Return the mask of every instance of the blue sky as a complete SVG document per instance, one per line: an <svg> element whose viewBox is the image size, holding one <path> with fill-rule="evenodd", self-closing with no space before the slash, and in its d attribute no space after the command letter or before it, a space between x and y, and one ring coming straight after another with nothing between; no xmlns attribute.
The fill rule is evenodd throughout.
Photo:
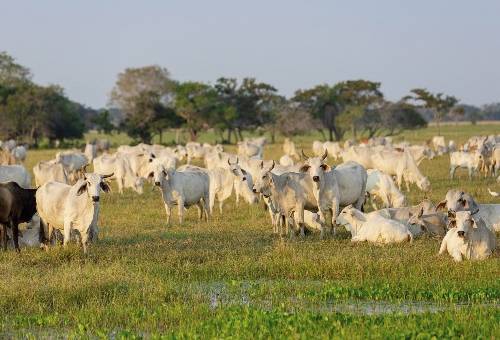
<svg viewBox="0 0 500 340"><path fill-rule="evenodd" d="M168 68L176 80L214 81L220 76L241 78L251 76L274 85L282 94L291 95L296 89L310 87L320 83L334 83L341 80L362 78L382 82L382 89L389 99L398 99L416 86L457 96L462 102L478 105L500 100L500 0L431 0L407 1L403 0L329 1L260 1L215 0L209 1L113 1L109 0L67 1L60 0L30 1L19 0L13 1L0 0L0 49L8 52L33 71L35 81L45 84L54 83L62 85L70 98L95 107L104 106L118 73L126 68L157 64Z"/></svg>

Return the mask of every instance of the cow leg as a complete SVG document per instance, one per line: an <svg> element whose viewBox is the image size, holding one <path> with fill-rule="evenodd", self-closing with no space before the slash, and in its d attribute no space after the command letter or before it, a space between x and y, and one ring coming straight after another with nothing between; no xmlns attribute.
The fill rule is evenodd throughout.
<svg viewBox="0 0 500 340"><path fill-rule="evenodd" d="M118 190L119 194L123 194L124 180L124 178L122 177L118 178L117 177Z"/></svg>
<svg viewBox="0 0 500 340"><path fill-rule="evenodd" d="M83 232L85 233L80 233L80 239L81 245L83 249L84 254L87 254L88 246L88 232Z"/></svg>
<svg viewBox="0 0 500 340"><path fill-rule="evenodd" d="M167 219L167 225L170 225L171 213L171 207L167 204L165 202L164 206L166 211Z"/></svg>
<svg viewBox="0 0 500 340"><path fill-rule="evenodd" d="M6 251L7 249L7 226L6 224L2 224L2 242L3 250Z"/></svg>
<svg viewBox="0 0 500 340"><path fill-rule="evenodd" d="M209 203L208 198L209 200L209 195L207 192L204 196L203 200L203 204L202 207L204 207L205 217L205 221L208 222L209 217L209 213L211 216L211 212L209 209ZM222 206L220 206L221 211L222 213ZM221 201L220 204L222 203Z"/></svg>
<svg viewBox="0 0 500 340"><path fill-rule="evenodd" d="M13 234L13 239L14 245L16 252L20 252L19 244L18 240L19 236L19 231L18 224L13 222L10 222Z"/></svg>
<svg viewBox="0 0 500 340"><path fill-rule="evenodd" d="M221 216L222 214L223 202L224 204L223 200L220 200L219 203L219 209Z"/></svg>
<svg viewBox="0 0 500 340"><path fill-rule="evenodd" d="M335 235L336 233L336 227L335 229L336 222L336 218L338 215L340 211L339 200L336 198L335 198L332 203L331 209L327 209L328 212L331 213L331 218L326 219L326 220L330 222L330 228L332 235ZM326 218L326 214L325 217Z"/></svg>
<svg viewBox="0 0 500 340"><path fill-rule="evenodd" d="M454 180L452 179L454 179L455 171L456 171L456 167L452 166L450 166L450 179Z"/></svg>
<svg viewBox="0 0 500 340"><path fill-rule="evenodd" d="M65 222L64 225L64 235L63 246L66 247L69 242L70 242L72 225L71 222Z"/></svg>
<svg viewBox="0 0 500 340"><path fill-rule="evenodd" d="M184 220L184 203L182 199L181 199L177 201L178 207L178 211L179 223L182 224Z"/></svg>

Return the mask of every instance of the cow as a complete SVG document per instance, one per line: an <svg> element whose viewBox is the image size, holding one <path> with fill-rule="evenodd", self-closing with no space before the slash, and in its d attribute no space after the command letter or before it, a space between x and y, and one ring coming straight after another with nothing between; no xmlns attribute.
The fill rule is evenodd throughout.
<svg viewBox="0 0 500 340"><path fill-rule="evenodd" d="M448 150L445 142L445 138L442 136L435 136L432 138L432 142L435 152L439 155L441 155L448 152Z"/></svg>
<svg viewBox="0 0 500 340"><path fill-rule="evenodd" d="M64 152L58 152L55 158L55 162L63 165L68 175L68 177L71 183L75 183L79 178L81 178L85 170L85 168L89 163L87 157L83 153L74 151L66 151Z"/></svg>
<svg viewBox="0 0 500 340"><path fill-rule="evenodd" d="M143 194L143 189L145 180L143 177L139 177L134 174L127 158L120 154L116 155L101 155L93 160L94 172L104 176L112 173L114 179L116 179L119 193L123 195L123 188L130 188L139 194Z"/></svg>
<svg viewBox="0 0 500 340"><path fill-rule="evenodd" d="M229 169L234 177L234 185L236 200L236 205L239 206L239 197L242 196L245 201L250 204L255 204L258 199L257 195L253 191L253 180L252 175L240 166L238 157L235 162L231 162L228 158L227 162Z"/></svg>
<svg viewBox="0 0 500 340"><path fill-rule="evenodd" d="M413 235L405 224L399 222L379 215L371 215L365 214L351 205L348 205L339 213L345 220L349 222L352 242L362 242L366 241L374 243L384 244L408 242L413 242Z"/></svg>
<svg viewBox="0 0 500 340"><path fill-rule="evenodd" d="M297 152L296 148L295 143L288 138L285 138L283 145L283 150L286 156L288 156L291 158L296 158L296 159L300 158L299 154Z"/></svg>
<svg viewBox="0 0 500 340"><path fill-rule="evenodd" d="M262 159L263 155L263 146L247 141L241 141L243 142L238 142L238 155L250 158L253 157L260 159Z"/></svg>
<svg viewBox="0 0 500 340"><path fill-rule="evenodd" d="M500 145L498 146L493 148L491 157L492 167L492 171L495 177L499 176L498 175L498 171L500 168Z"/></svg>
<svg viewBox="0 0 500 340"><path fill-rule="evenodd" d="M401 152L395 151L385 150L373 154L371 158L373 163L373 168L380 170L389 175L396 176L398 187L400 190L404 179L404 181L408 192L410 190L409 183L415 183L421 190L426 192L430 190L430 183L427 177L423 176L413 158L408 151Z"/></svg>
<svg viewBox="0 0 500 340"><path fill-rule="evenodd" d="M457 168L467 168L468 172L469 179L472 180L473 175L478 172L482 158L482 155L478 152L470 152L456 151L451 153L450 154L450 178L453 179Z"/></svg>
<svg viewBox="0 0 500 340"><path fill-rule="evenodd" d="M111 189L105 179L114 175L110 174L104 176L94 173L86 173L73 185L56 182L47 182L38 189L36 193L36 200L43 231L42 236L42 241L45 248L47 247L52 235L54 229L63 230L64 242L65 247L70 240L72 230L77 230L80 235L80 241L84 252L86 255L89 242L98 238L98 225L97 227L101 190L108 193Z"/></svg>
<svg viewBox="0 0 500 340"><path fill-rule="evenodd" d="M317 203L320 212L324 217L327 224L330 229L335 234L334 224L339 212L339 208L352 204L358 209L362 209L365 198L367 179L367 172L361 165L355 162L347 162L340 165L333 169L329 165L324 162L328 154L326 149L322 157L309 158L302 150L302 155L305 161L304 165L299 169L303 173L307 173L313 182L313 193Z"/></svg>
<svg viewBox="0 0 500 340"><path fill-rule="evenodd" d="M35 179L35 183L36 187L39 187L46 183L50 181L60 182L61 183L68 184L70 183L65 169L63 165L59 163L49 162L42 162L37 163L33 168L33 172Z"/></svg>
<svg viewBox="0 0 500 340"><path fill-rule="evenodd" d="M290 237L295 237L295 226L299 226L301 237L305 236L304 210L315 212L319 211L313 191L312 182L309 176L303 173L284 173L280 175L276 175L272 171L275 165L273 160L270 167L264 167L264 162L261 161L259 171L254 178L253 192L262 194L268 201L268 205L273 223L274 230L277 231L277 223L281 223L281 218L286 219L287 224L294 227L293 231L290 233ZM295 215L295 219L291 217Z"/></svg>
<svg viewBox="0 0 500 340"><path fill-rule="evenodd" d="M174 169L167 169L160 163L154 163L154 169L150 174L153 178L156 186L161 188L162 196L167 216L167 224L170 224L171 216L171 210L176 204L178 208L179 223L183 223L184 217L184 209L194 205L198 207L200 221L205 215L205 220L208 221L210 212L210 199L209 177L206 171L200 171L193 169L187 169L183 171L178 171Z"/></svg>
<svg viewBox="0 0 500 340"><path fill-rule="evenodd" d="M293 166L295 163L293 159L288 155L284 155L279 159L279 163L281 166L288 167Z"/></svg>
<svg viewBox="0 0 500 340"><path fill-rule="evenodd" d="M435 153L430 147L422 145L413 145L405 148L403 149L408 151L411 155L415 161L417 165L421 165L419 164L425 159L431 160L435 157Z"/></svg>
<svg viewBox="0 0 500 340"><path fill-rule="evenodd" d="M0 165L0 182L15 182L21 187L25 189L31 188L31 177L28 171L21 165Z"/></svg>
<svg viewBox="0 0 500 340"><path fill-rule="evenodd" d="M0 150L0 165L14 165L16 164L16 160L14 156L12 155L10 151L2 150Z"/></svg>
<svg viewBox="0 0 500 340"><path fill-rule="evenodd" d="M385 208L389 208L393 207L397 208L405 206L406 202L406 198L402 192L398 189L393 180L392 177L386 174L379 170L369 169L367 172L368 177L367 178L366 192L372 196L377 197L381 200ZM374 208L376 209L375 203L373 201Z"/></svg>
<svg viewBox="0 0 500 340"><path fill-rule="evenodd" d="M319 141L313 141L312 148L313 153L314 155L319 157L319 156L323 155L325 149L324 148L324 143L323 143Z"/></svg>
<svg viewBox="0 0 500 340"><path fill-rule="evenodd" d="M493 231L500 232L500 204L478 204L471 195L461 190L451 189L447 193L444 200L438 203L436 207L436 211L445 207L447 211L474 211L479 210L478 215L485 222L487 227Z"/></svg>
<svg viewBox="0 0 500 340"><path fill-rule="evenodd" d="M325 150L326 150L328 154L328 156L334 159L335 160L339 159L343 150L340 144L341 143L328 141L323 144L324 151ZM318 155L319 156L322 154Z"/></svg>
<svg viewBox="0 0 500 340"><path fill-rule="evenodd" d="M491 256L496 248L496 236L490 229L486 227L486 224L477 214L479 210L473 212L469 211L449 211L449 229L440 246L439 255L441 255L447 251L456 262L461 262L464 258L470 260L481 260Z"/></svg>
<svg viewBox="0 0 500 340"><path fill-rule="evenodd" d="M17 145L11 152L11 153L15 160L16 164L23 164L26 159L27 153L26 147L21 145Z"/></svg>
<svg viewBox="0 0 500 340"><path fill-rule="evenodd" d="M84 153L89 163L93 162L93 161L97 156L97 147L95 144L87 143L85 146Z"/></svg>
<svg viewBox="0 0 500 340"><path fill-rule="evenodd" d="M20 252L19 243L19 223L28 222L32 219L36 212L37 208L35 197L36 189L25 189L14 182L9 182L7 183L0 183L0 223L2 226L2 241L4 250L7 250L7 228L11 228L13 237L14 245L17 252Z"/></svg>

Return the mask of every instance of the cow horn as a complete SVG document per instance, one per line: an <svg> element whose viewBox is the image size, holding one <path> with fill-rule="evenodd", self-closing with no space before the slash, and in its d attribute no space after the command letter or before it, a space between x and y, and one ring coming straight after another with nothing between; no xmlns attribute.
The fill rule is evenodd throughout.
<svg viewBox="0 0 500 340"><path fill-rule="evenodd" d="M272 160L272 164L269 170L270 171L272 171L275 166L275 162L276 161Z"/></svg>
<svg viewBox="0 0 500 340"><path fill-rule="evenodd" d="M262 160L260 166L262 170L264 166L264 160L263 162Z"/></svg>
<svg viewBox="0 0 500 340"><path fill-rule="evenodd" d="M306 160L309 158L304 152L302 148L301 150L301 154L303 159Z"/></svg>
<svg viewBox="0 0 500 340"><path fill-rule="evenodd" d="M325 160L328 156L328 152L326 148L325 151L322 157L322 160Z"/></svg>
<svg viewBox="0 0 500 340"><path fill-rule="evenodd" d="M112 174L104 175L101 176L102 178L103 179L111 177L115 174L114 173L110 173Z"/></svg>

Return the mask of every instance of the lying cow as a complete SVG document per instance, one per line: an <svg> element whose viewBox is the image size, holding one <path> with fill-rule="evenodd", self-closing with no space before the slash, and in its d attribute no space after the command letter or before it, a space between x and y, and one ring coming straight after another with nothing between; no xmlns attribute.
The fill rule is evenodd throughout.
<svg viewBox="0 0 500 340"><path fill-rule="evenodd" d="M457 262L461 262L463 258L471 260L481 260L491 256L496 248L496 239L495 235L491 230L487 228L485 222L476 214L480 211L476 210L475 212L465 211L449 212L449 230L443 240L439 252L440 255L447 251L453 258Z"/></svg>

